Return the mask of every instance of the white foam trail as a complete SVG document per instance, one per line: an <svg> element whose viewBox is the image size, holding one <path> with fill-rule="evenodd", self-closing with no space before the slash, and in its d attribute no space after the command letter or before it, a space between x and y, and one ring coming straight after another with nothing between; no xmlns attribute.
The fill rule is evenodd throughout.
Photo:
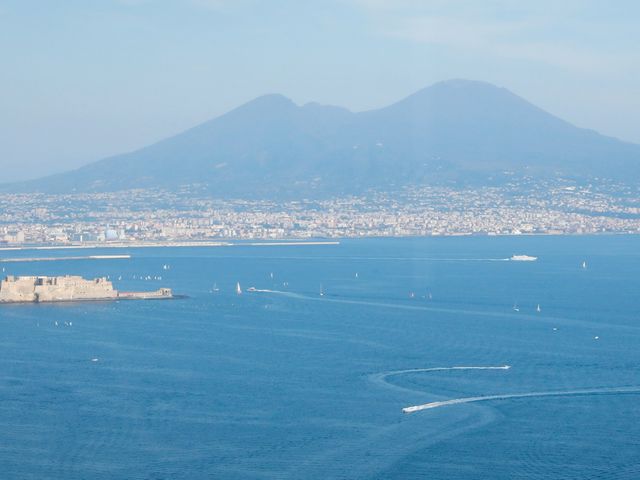
<svg viewBox="0 0 640 480"><path fill-rule="evenodd" d="M510 364L500 366L461 366L443 367L423 368L399 370L374 375L373 378L379 381L383 381L390 376L413 373L445 371L462 370L507 370L511 368Z"/></svg>
<svg viewBox="0 0 640 480"><path fill-rule="evenodd" d="M390 376L409 373L420 372L446 371L455 370L507 370L512 367L509 365L503 365L501 366L463 366L441 367L425 368L413 369L401 370L390 372L383 374L385 378Z"/></svg>
<svg viewBox="0 0 640 480"><path fill-rule="evenodd" d="M509 365L503 365L499 366L461 366L441 367L421 368L400 370L384 372L370 375L369 377L371 381L380 385L397 390L402 391L418 393L425 393L418 390L413 389L396 385L387 381L388 377L405 374L427 372L451 371L460 370L508 370L512 367Z"/></svg>
<svg viewBox="0 0 640 480"><path fill-rule="evenodd" d="M495 400L502 400L522 398L534 398L560 396L602 395L610 394L640 393L640 386L631 386L629 387L614 387L590 389L585 389L561 391L532 392L526 393L503 394L460 398L442 401L437 401L415 406L406 407L401 410L405 413L412 413L424 410L437 408L446 406L462 404Z"/></svg>
<svg viewBox="0 0 640 480"><path fill-rule="evenodd" d="M450 314L469 315L481 317L508 318L518 319L519 321L532 320L545 323L571 325L590 327L596 326L601 329L602 324L597 322L563 317L535 314L531 314L491 310L473 310L461 308L452 308L429 306L420 302L412 302L415 304L362 300L348 297L327 295L321 297L285 291L271 290L269 293L296 299L354 305L412 311L421 311ZM634 325L608 324L607 328L638 332L638 327Z"/></svg>

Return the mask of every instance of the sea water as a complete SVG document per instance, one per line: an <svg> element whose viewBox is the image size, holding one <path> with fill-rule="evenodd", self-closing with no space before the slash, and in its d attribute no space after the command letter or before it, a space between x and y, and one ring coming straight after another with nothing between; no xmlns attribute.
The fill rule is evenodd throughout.
<svg viewBox="0 0 640 480"><path fill-rule="evenodd" d="M3 264L9 274L109 276L120 290L150 290L166 286L189 298L167 301L136 301L0 306L0 473L7 479L201 479L357 479L537 479L640 478L640 236L487 238L489 237L345 240L336 246L256 246L126 249L131 259L65 261ZM538 256L536 263L507 261L514 253ZM438 406L405 415L403 408L436 402ZM39 252L10 252L32 258ZM79 252L61 251L52 255L66 256ZM237 281L245 292L236 295ZM482 399L457 403L454 399Z"/></svg>

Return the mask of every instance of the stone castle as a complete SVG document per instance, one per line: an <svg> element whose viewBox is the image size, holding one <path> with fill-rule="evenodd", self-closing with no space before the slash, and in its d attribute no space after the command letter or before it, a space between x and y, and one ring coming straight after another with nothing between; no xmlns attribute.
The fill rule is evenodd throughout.
<svg viewBox="0 0 640 480"><path fill-rule="evenodd" d="M55 277L39 276L9 276L0 282L0 303L29 303L75 301L130 299L154 299L173 298L171 290L166 288L150 292L119 292L115 290L111 281L104 277L88 280L78 276L59 276Z"/></svg>

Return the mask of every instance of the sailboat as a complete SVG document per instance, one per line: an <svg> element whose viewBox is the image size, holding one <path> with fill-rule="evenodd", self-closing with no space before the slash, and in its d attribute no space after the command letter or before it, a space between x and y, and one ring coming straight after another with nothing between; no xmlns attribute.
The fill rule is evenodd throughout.
<svg viewBox="0 0 640 480"><path fill-rule="evenodd" d="M514 311L519 312L520 310L517 304L518 303L514 304L513 309Z"/></svg>
<svg viewBox="0 0 640 480"><path fill-rule="evenodd" d="M536 310L539 314L541 311L540 303L539 305L538 303Z"/></svg>
<svg viewBox="0 0 640 480"><path fill-rule="evenodd" d="M217 288L217 283L214 282L212 289L212 292L218 292L219 290L218 286Z"/></svg>
<svg viewBox="0 0 640 480"><path fill-rule="evenodd" d="M324 292L322 284L320 284L320 289L319 294L322 298L324 296Z"/></svg>
<svg viewBox="0 0 640 480"><path fill-rule="evenodd" d="M239 282L237 282L236 288L236 292L239 296L240 295L242 294L242 290Z"/></svg>
<svg viewBox="0 0 640 480"><path fill-rule="evenodd" d="M585 269L587 268L587 265L586 260L582 262L582 268Z"/></svg>

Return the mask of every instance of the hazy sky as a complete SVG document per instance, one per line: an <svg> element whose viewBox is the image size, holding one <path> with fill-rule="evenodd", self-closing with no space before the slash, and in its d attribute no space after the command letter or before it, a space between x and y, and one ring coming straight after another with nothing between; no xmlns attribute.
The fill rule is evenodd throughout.
<svg viewBox="0 0 640 480"><path fill-rule="evenodd" d="M640 1L515 0L117 0L0 0L0 181L23 179L70 168L116 153L135 149L204 121L264 93L282 93L298 103L313 101L344 106L357 111L386 105L436 81L452 78L484 80L503 86L570 122L640 144Z"/></svg>

